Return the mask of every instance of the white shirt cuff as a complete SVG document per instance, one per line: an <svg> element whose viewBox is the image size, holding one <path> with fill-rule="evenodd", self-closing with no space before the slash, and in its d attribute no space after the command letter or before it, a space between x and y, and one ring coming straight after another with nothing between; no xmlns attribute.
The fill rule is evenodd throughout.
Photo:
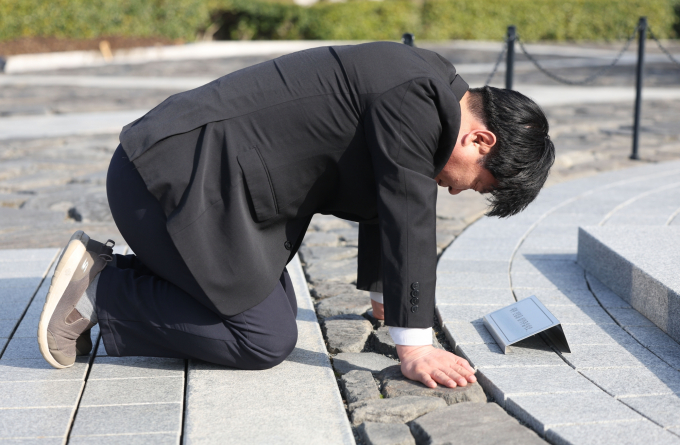
<svg viewBox="0 0 680 445"><path fill-rule="evenodd" d="M393 327L389 326L389 333L396 345L418 346L425 345L432 345L432 328L413 328Z"/></svg>
<svg viewBox="0 0 680 445"><path fill-rule="evenodd" d="M383 294L380 292L372 292L371 290L370 295L370 299L377 302L378 303L383 304Z"/></svg>

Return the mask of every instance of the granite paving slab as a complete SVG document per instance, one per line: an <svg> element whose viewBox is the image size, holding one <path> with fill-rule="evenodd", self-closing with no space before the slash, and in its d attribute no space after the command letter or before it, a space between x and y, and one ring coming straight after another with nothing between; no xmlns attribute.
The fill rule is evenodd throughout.
<svg viewBox="0 0 680 445"><path fill-rule="evenodd" d="M601 390L581 374L564 363L560 365L516 368L494 368L488 367L478 371L476 375L480 383L490 394L499 405L504 406L508 397L519 395L600 392Z"/></svg>
<svg viewBox="0 0 680 445"><path fill-rule="evenodd" d="M622 402L652 421L666 428L671 427L680 427L680 396L676 393L671 394L665 394L652 397L646 395L637 397L626 397L621 399Z"/></svg>
<svg viewBox="0 0 680 445"><path fill-rule="evenodd" d="M550 442L557 445L575 444L574 443L590 445L608 444L635 445L643 443L650 443L662 445L680 445L680 437L645 419L635 421L613 422L555 426L546 432L546 439Z"/></svg>
<svg viewBox="0 0 680 445"><path fill-rule="evenodd" d="M528 424L540 433L544 433L555 426L572 424L589 423L596 419L600 421L616 421L637 420L643 418L637 412L603 392L585 392L581 393L521 395L507 397L505 408L520 420Z"/></svg>
<svg viewBox="0 0 680 445"><path fill-rule="evenodd" d="M680 381L677 377L677 370L667 365L661 365L653 367L646 367L626 368L626 367L582 369L578 372L611 395L618 398L633 396L654 396L663 394L680 393Z"/></svg>
<svg viewBox="0 0 680 445"><path fill-rule="evenodd" d="M354 439L314 311L313 305L299 260L297 256L288 266L298 300L298 342L294 351L283 363L271 369L262 371L246 371L227 368L196 361L190 361L188 373L184 435L186 444L223 442L256 444L285 443L295 444L306 443L353 444Z"/></svg>

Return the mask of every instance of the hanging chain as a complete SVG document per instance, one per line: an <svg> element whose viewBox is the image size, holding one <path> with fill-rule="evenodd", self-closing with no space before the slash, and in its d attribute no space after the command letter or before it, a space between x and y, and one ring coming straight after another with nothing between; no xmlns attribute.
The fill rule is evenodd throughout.
<svg viewBox="0 0 680 445"><path fill-rule="evenodd" d="M652 31L650 27L647 28L647 29L651 38L654 40L663 53L675 64L679 66L680 66L680 62L674 58L674 57L661 43L657 38Z"/></svg>
<svg viewBox="0 0 680 445"><path fill-rule="evenodd" d="M504 42L503 47L500 53L499 54L494 67L492 71L488 77L485 83L485 86L490 84L504 56L506 52L508 47L507 42L507 38Z"/></svg>
<svg viewBox="0 0 680 445"><path fill-rule="evenodd" d="M639 29L639 24L630 36L622 49L610 64L598 70L598 71L582 80L574 81L557 75L549 71L538 63L539 62L530 54L528 52L519 36L517 36L517 41L522 51L531 62L542 72L549 77L559 82L570 85L583 85L588 84L608 71L616 65L622 56L628 49L631 43L634 39Z"/></svg>

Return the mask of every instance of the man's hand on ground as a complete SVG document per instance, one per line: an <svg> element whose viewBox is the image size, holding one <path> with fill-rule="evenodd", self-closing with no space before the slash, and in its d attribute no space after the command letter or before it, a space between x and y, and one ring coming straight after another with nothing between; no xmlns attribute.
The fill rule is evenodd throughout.
<svg viewBox="0 0 680 445"><path fill-rule="evenodd" d="M371 299L371 303L373 312L373 317L376 319L380 320L384 320L384 304L376 302L376 301Z"/></svg>
<svg viewBox="0 0 680 445"><path fill-rule="evenodd" d="M437 387L437 383L448 387L465 386L469 383L476 382L475 372L466 360L451 353L434 347L430 345L416 346L397 345L397 352L401 361L401 370L403 375L412 380L419 381L431 388Z"/></svg>

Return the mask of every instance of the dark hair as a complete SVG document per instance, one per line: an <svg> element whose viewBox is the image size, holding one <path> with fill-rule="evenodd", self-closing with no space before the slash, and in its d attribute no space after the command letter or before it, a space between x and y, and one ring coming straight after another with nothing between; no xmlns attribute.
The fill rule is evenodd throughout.
<svg viewBox="0 0 680 445"><path fill-rule="evenodd" d="M554 145L548 135L549 125L546 117L541 109L535 102L516 91L485 86L481 88L470 89L469 107L472 114L481 121L496 137L496 143L490 152L482 160L483 166L497 179L498 185L491 193L488 216L508 217L521 212L535 199L546 180L555 158Z"/></svg>

